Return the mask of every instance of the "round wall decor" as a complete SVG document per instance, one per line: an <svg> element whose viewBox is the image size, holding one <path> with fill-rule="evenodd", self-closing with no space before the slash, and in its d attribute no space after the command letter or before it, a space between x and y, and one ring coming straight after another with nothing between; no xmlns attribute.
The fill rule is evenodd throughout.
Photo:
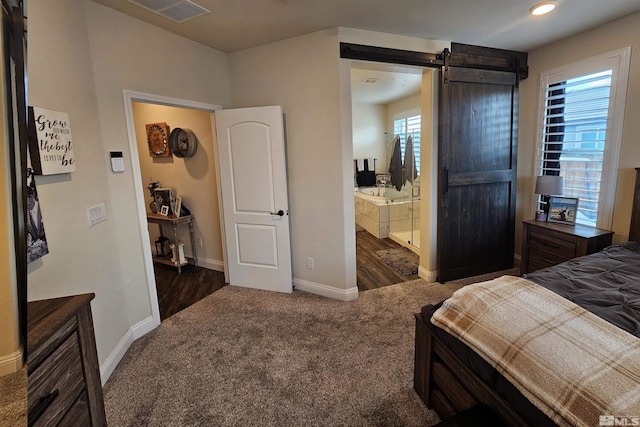
<svg viewBox="0 0 640 427"><path fill-rule="evenodd" d="M146 124L147 137L150 155L153 157L169 157L171 153L169 148L169 144L167 140L167 136L169 129L165 122L161 123Z"/></svg>
<svg viewBox="0 0 640 427"><path fill-rule="evenodd" d="M197 150L198 140L195 134L192 130L185 128L174 128L171 132L169 140L172 151L175 156L180 158L191 157L195 154Z"/></svg>

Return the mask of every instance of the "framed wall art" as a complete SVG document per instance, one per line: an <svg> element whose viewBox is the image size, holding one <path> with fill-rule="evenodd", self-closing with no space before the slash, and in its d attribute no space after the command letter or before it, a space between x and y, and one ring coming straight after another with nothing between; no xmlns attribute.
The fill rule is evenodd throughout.
<svg viewBox="0 0 640 427"><path fill-rule="evenodd" d="M146 131L150 157L169 157L171 154L171 150L169 140L169 128L165 122L160 123L146 124Z"/></svg>
<svg viewBox="0 0 640 427"><path fill-rule="evenodd" d="M27 172L27 263L31 263L49 253L48 245L45 233L42 214L36 188L36 184L34 174L32 169L28 167Z"/></svg>
<svg viewBox="0 0 640 427"><path fill-rule="evenodd" d="M29 118L28 135L28 143L31 162L34 173L38 175L49 175L74 172L76 168L69 117L67 113L60 112L33 106L28 109Z"/></svg>
<svg viewBox="0 0 640 427"><path fill-rule="evenodd" d="M550 207L549 211L548 222L563 223L561 224L575 225L579 199L575 198L556 196L551 196L549 201Z"/></svg>

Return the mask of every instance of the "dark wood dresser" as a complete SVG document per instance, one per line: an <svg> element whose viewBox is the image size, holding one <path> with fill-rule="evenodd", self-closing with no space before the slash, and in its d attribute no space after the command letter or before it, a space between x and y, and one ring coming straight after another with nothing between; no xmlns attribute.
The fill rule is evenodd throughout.
<svg viewBox="0 0 640 427"><path fill-rule="evenodd" d="M521 274L529 273L537 270L555 265L573 258L597 252L612 244L613 233L615 232L577 224L573 226L569 225L531 220L525 220L523 224L523 243L521 265Z"/></svg>
<svg viewBox="0 0 640 427"><path fill-rule="evenodd" d="M28 408L29 426L106 426L106 419L90 304L95 294L83 294L60 298L29 302L28 307L27 359L28 369Z"/></svg>

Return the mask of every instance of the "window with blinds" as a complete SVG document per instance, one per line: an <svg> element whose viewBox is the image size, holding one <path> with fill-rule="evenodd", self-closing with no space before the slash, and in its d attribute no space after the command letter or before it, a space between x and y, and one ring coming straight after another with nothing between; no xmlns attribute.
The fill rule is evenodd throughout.
<svg viewBox="0 0 640 427"><path fill-rule="evenodd" d="M417 175L420 176L420 142L421 120L420 114L415 116L394 120L394 127L393 131L394 135L400 136L402 158L404 158L407 136L412 135L413 144Z"/></svg>
<svg viewBox="0 0 640 427"><path fill-rule="evenodd" d="M621 50L543 74L541 80L540 123L536 157L537 175L559 175L563 177L564 187L562 196L579 198L576 223L603 228L611 228L617 174L628 69L628 51ZM538 209L544 209L544 198L541 194L538 198ZM622 66L626 59L626 68Z"/></svg>
<svg viewBox="0 0 640 427"><path fill-rule="evenodd" d="M602 72L591 74L549 85L546 90L544 119L543 146L540 152L541 175L560 175L564 177L564 197L578 197L579 202L576 222L596 226L602 170L605 149L612 70L607 70Z"/></svg>

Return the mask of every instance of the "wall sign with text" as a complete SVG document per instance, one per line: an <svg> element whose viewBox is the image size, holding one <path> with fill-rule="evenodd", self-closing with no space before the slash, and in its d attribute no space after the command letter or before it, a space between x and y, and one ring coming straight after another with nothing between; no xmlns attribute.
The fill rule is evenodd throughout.
<svg viewBox="0 0 640 427"><path fill-rule="evenodd" d="M34 173L40 175L49 175L74 172L76 169L69 118L68 114L37 107L29 107L29 152Z"/></svg>

